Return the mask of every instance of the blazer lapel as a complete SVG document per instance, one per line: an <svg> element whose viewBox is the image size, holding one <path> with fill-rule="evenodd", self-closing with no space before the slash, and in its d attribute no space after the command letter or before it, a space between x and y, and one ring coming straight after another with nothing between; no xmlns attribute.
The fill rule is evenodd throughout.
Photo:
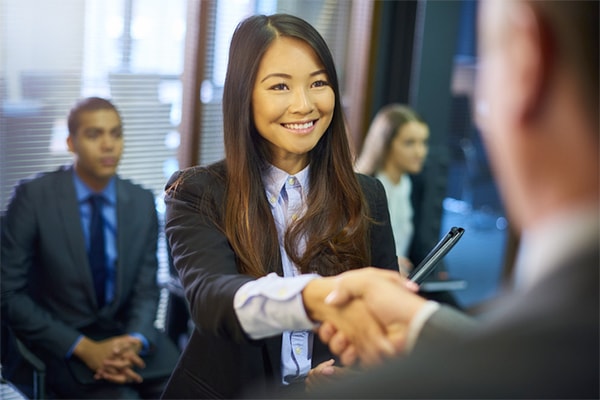
<svg viewBox="0 0 600 400"><path fill-rule="evenodd" d="M58 212L63 225L64 234L66 245L66 250L70 253L73 263L76 267L74 272L82 276L82 282L87 282L89 297L91 302L95 303L93 281L87 255L84 237L82 230L81 219L77 197L73 182L72 171L73 170L69 169L57 175L56 189L58 201L57 202Z"/></svg>
<svg viewBox="0 0 600 400"><path fill-rule="evenodd" d="M122 180L117 177L116 182L116 198L117 226L117 258L115 268L115 287L113 307L120 303L120 299L122 295L123 281L126 278L124 273L125 269L121 266L127 265L130 261L126 258L129 252L126 251L127 239L130 235L134 234L132 221L134 213L134 206L131 202L131 198Z"/></svg>

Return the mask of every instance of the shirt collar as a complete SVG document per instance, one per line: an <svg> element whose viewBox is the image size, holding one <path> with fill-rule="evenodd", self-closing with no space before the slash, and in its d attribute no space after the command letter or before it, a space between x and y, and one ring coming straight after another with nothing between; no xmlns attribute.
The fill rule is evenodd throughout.
<svg viewBox="0 0 600 400"><path fill-rule="evenodd" d="M307 165L305 168L294 175L290 175L286 172L274 166L269 164L267 168L265 168L262 174L262 180L265 187L266 195L270 204L273 205L277 202L282 192L282 188L286 185L286 181L290 178L295 178L305 192L308 190L308 186L310 165Z"/></svg>
<svg viewBox="0 0 600 400"><path fill-rule="evenodd" d="M113 176L110 180L107 186L100 192L95 192L85 184L77 174L73 168L71 168L78 202L80 203L88 200L89 197L93 194L101 194L105 201L112 205L116 204L116 177Z"/></svg>
<svg viewBox="0 0 600 400"><path fill-rule="evenodd" d="M515 284L518 289L529 288L551 273L569 258L586 248L586 246L597 245L600 240L600 215L597 209L582 209L566 214L560 215L548 220L536 228L522 233L520 249L515 266Z"/></svg>

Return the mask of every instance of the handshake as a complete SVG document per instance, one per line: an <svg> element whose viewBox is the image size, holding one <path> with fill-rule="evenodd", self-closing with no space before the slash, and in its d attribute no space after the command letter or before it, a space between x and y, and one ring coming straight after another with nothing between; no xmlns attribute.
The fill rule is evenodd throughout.
<svg viewBox="0 0 600 400"><path fill-rule="evenodd" d="M333 354L338 356L342 364L351 365L358 363L363 366L371 366L379 364L387 358L395 356L410 349L409 336L409 326L428 301L416 294L419 285L404 278L397 272L370 267L349 271L336 276L311 280L302 292L305 308L311 320L322 322L317 331L320 339L328 345Z"/></svg>

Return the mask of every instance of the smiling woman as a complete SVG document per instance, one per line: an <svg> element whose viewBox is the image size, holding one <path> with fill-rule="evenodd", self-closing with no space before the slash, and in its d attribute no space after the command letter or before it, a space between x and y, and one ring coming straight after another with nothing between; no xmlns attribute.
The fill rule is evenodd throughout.
<svg viewBox="0 0 600 400"><path fill-rule="evenodd" d="M165 398L239 397L247 390L255 391L273 385L285 392L298 389L303 393L305 380L320 381L332 378L318 372L327 369L337 375L345 373L345 369L331 366L332 355L313 335L314 322L309 319L304 308L303 290L306 284L320 275L331 276L347 270L371 266L398 269L383 186L373 178L354 173L342 110L337 76L332 56L324 40L315 28L300 18L284 14L270 16L258 15L242 21L232 36L223 99L225 160L205 167L194 167L175 173L167 185L166 200L166 232L173 258L190 306L191 317L196 327L164 394ZM358 326L370 321L354 321Z"/></svg>
<svg viewBox="0 0 600 400"><path fill-rule="evenodd" d="M326 72L314 51L307 43L297 39L283 37L275 40L271 46L265 53L258 69L257 77L252 96L254 122L259 133L269 143L270 163L292 175L300 171L308 164L308 152L314 148L330 124L335 103L335 95L329 84L329 79Z"/></svg>
<svg viewBox="0 0 600 400"><path fill-rule="evenodd" d="M324 134L332 119L335 103L335 95L329 84L329 79L326 72L314 51L307 43L297 39L283 37L275 40L271 46L265 53L258 69L256 82L253 89L253 112L254 122L259 133L268 143L271 164L291 174L301 171L308 163L308 152L313 149Z"/></svg>

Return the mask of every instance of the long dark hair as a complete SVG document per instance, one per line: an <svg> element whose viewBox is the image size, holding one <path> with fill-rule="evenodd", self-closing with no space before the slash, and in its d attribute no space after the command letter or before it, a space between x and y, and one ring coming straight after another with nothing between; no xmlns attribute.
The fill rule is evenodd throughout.
<svg viewBox="0 0 600 400"><path fill-rule="evenodd" d="M259 277L274 269L281 260L276 230L261 178L261 172L270 158L269 150L253 123L251 98L260 60L276 37L290 37L302 40L312 47L325 69L335 96L335 108L330 126L309 155L310 171L310 188L305 215L289 228L285 236L285 249L302 273L316 272L322 275L333 275L345 270L367 266L370 260L368 231L370 221L365 200L352 167L352 162L340 100L339 86L333 58L323 38L312 26L302 19L286 14L277 14L269 16L258 15L247 18L238 25L232 37L223 97L224 140L227 170L224 231L238 257L240 272ZM306 239L305 251L300 255L295 246L303 235Z"/></svg>

